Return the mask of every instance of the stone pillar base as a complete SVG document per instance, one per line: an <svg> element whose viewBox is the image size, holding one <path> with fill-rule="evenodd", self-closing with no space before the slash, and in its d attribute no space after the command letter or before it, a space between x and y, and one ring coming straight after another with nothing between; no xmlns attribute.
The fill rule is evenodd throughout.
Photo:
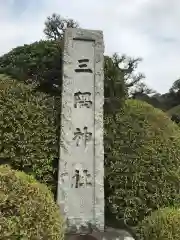
<svg viewBox="0 0 180 240"><path fill-rule="evenodd" d="M135 240L132 236L131 234L126 231L122 229L106 228L104 232L95 232L95 231L90 234L66 234L65 239L66 240Z"/></svg>

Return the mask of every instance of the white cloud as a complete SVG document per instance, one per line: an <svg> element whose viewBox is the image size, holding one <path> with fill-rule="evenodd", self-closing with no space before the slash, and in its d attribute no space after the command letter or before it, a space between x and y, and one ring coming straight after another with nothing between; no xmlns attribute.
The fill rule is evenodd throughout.
<svg viewBox="0 0 180 240"><path fill-rule="evenodd" d="M0 55L19 45L26 43L31 43L44 37L43 30L45 18L54 12L60 14L64 17L69 17L78 21L83 28L102 29L104 32L106 51L109 55L116 51L120 54L124 53L130 56L143 58L143 62L139 66L139 70L144 72L146 76L146 82L152 87L161 92L166 92L172 84L180 75L179 63L180 61L180 34L179 30L180 16L179 12L180 6L180 1L176 0L123 0L93 0L89 1L79 0L41 0L37 1L33 0L29 1L25 0L27 4L23 4L23 12L17 11L23 0L8 0L4 1L0 0L0 27L1 31L0 44Z"/></svg>

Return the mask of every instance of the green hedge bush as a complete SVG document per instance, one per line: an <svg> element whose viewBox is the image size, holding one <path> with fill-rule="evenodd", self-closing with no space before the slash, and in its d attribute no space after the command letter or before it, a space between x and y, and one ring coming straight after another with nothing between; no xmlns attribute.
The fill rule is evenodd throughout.
<svg viewBox="0 0 180 240"><path fill-rule="evenodd" d="M48 85L45 89L49 91L51 88L53 83L60 84L61 78L61 70L62 72L61 63L62 54L61 47L61 41L41 41L30 44L25 44L24 46L20 46L15 48L6 54L0 57L0 73L7 74L16 79L25 82L30 79L37 83L42 84L48 83Z"/></svg>
<svg viewBox="0 0 180 240"><path fill-rule="evenodd" d="M0 239L14 239L47 240L60 240L64 238L64 224L62 219L60 215L59 207L55 204L52 196L50 192L46 186L39 183L31 176L25 174L25 173L16 171L5 165L1 165L0 168Z"/></svg>
<svg viewBox="0 0 180 240"><path fill-rule="evenodd" d="M180 130L178 126L170 120L168 116L160 110L154 108L150 105L144 102L135 100L127 100L123 109L117 114L113 116L105 115L105 184L106 206L106 218L108 221L123 220L130 226L136 226L138 222L142 220L153 211L161 207L172 205L180 201L179 191L180 187Z"/></svg>
<svg viewBox="0 0 180 240"><path fill-rule="evenodd" d="M180 209L176 208L164 208L166 209L161 209L156 211L152 213L149 217L145 218L139 226L139 231L140 239L145 240L179 240L180 238Z"/></svg>
<svg viewBox="0 0 180 240"><path fill-rule="evenodd" d="M56 131L55 120L55 116L53 108L53 98L45 94L34 91L34 86L31 84L26 85L26 84L16 81L4 75L0 75L0 161L9 164L15 169L23 171L32 174L41 182L55 188L56 184L54 162L58 155L58 151Z"/></svg>

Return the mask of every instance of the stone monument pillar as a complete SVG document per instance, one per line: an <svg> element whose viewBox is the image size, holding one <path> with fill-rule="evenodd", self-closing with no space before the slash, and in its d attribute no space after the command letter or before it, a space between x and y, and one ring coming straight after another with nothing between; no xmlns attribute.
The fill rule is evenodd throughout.
<svg viewBox="0 0 180 240"><path fill-rule="evenodd" d="M63 73L62 106L61 119L61 140L59 164L58 185L58 196L57 201L65 217L67 224L67 233L88 233L93 229L100 231L104 231L104 158L103 131L103 115L104 93L103 55L104 51L103 34L101 31L95 31L80 29L70 28L65 31L64 42Z"/></svg>

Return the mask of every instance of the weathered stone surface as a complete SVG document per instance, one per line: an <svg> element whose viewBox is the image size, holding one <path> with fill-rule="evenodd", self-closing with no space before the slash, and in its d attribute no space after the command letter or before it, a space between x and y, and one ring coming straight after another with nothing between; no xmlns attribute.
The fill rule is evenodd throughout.
<svg viewBox="0 0 180 240"><path fill-rule="evenodd" d="M103 231L104 227L104 186L103 182L104 176L104 157L103 134L103 114L104 94L103 55L104 50L103 35L102 31L95 31L80 29L67 29L65 33L64 51L62 104L61 123L61 139L59 167L58 194L57 202L62 210L67 221L68 231L73 232L88 232L95 228Z"/></svg>
<svg viewBox="0 0 180 240"><path fill-rule="evenodd" d="M132 236L131 234L126 231L122 229L107 228L104 232L92 232L91 234L83 235L77 235L79 234L73 235L66 235L65 240L135 240Z"/></svg>

